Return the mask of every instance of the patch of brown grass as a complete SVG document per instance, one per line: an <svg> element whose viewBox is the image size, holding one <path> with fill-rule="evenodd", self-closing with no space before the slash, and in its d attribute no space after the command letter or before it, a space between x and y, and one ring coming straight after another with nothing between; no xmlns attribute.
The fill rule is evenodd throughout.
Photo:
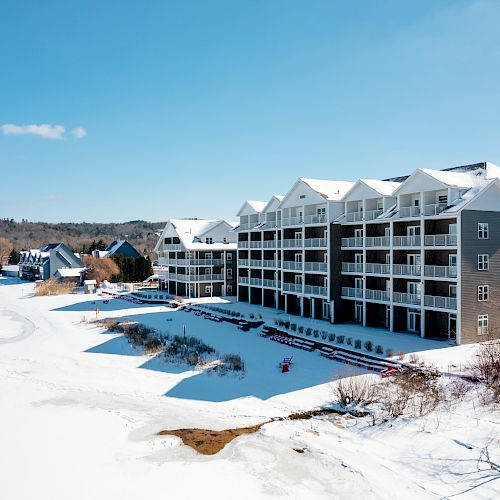
<svg viewBox="0 0 500 500"><path fill-rule="evenodd" d="M34 296L41 296L58 295L72 293L76 287L75 283L69 282L59 281L55 279L51 278L47 280L36 284L35 289Z"/></svg>

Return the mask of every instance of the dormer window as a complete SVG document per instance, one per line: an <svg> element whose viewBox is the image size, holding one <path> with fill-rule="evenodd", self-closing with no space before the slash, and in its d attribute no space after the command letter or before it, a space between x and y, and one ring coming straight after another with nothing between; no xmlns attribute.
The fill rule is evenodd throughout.
<svg viewBox="0 0 500 500"><path fill-rule="evenodd" d="M213 244L213 238L211 237L206 237L206 244Z"/></svg>

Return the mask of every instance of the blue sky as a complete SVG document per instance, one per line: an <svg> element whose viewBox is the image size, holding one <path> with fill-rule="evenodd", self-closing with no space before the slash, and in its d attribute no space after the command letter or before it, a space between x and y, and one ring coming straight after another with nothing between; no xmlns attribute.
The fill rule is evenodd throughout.
<svg viewBox="0 0 500 500"><path fill-rule="evenodd" d="M443 168L484 160L500 163L500 42L497 34L500 17L500 1L395 0L343 2L332 0L179 0L119 1L28 0L21 2L2 2L0 9L0 180L0 217L54 221L122 221L135 219L158 220L187 216L233 218L245 198L266 200L274 193L283 194L299 176L348 180L364 177L382 178L409 173L417 167Z"/></svg>

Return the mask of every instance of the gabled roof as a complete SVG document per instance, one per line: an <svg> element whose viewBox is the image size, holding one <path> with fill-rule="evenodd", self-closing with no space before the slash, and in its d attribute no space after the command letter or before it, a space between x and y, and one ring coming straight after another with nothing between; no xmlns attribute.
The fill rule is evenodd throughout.
<svg viewBox="0 0 500 500"><path fill-rule="evenodd" d="M370 193L370 197L391 196L400 184L399 182L387 181L371 179L359 179L348 191L343 198L345 199L349 198L354 193L360 190Z"/></svg>
<svg viewBox="0 0 500 500"><path fill-rule="evenodd" d="M127 253L127 247L130 251L130 253L134 254L136 259L141 257L140 251L139 253L132 244L126 240L115 240L108 246L104 252L100 251L98 255L101 257L103 256L110 257L120 252L120 249L123 253Z"/></svg>
<svg viewBox="0 0 500 500"><path fill-rule="evenodd" d="M299 180L305 183L324 198L330 201L340 201L341 199L354 184L353 182L348 181L344 181L324 180L316 179L300 178Z"/></svg>
<svg viewBox="0 0 500 500"><path fill-rule="evenodd" d="M263 201L246 200L238 211L236 215L238 216L245 215L261 213L266 205L268 203Z"/></svg>
<svg viewBox="0 0 500 500"><path fill-rule="evenodd" d="M273 204L277 207L273 210L276 210L280 202L284 199L284 195L273 195L269 201L266 204L262 212L266 213L264 212L272 211L270 210L273 205Z"/></svg>

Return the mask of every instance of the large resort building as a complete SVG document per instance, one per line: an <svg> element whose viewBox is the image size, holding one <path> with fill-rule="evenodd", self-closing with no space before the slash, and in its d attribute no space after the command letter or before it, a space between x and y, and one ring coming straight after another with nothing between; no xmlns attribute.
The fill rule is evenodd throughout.
<svg viewBox="0 0 500 500"><path fill-rule="evenodd" d="M500 168L490 163L480 163L444 170L418 169L412 175L383 181L367 179L352 182L299 179L285 196L274 196L267 202L246 201L238 213L240 224L234 230L238 236L238 300L280 309L289 313L336 322L357 322L365 326L385 327L393 331L410 331L427 338L451 339L459 343L479 341L492 331L492 324L500 320L497 299L500 292L500 235Z"/></svg>
<svg viewBox="0 0 500 500"><path fill-rule="evenodd" d="M157 264L154 268L159 280L159 288L171 294L192 298L216 296L226 296L236 295L236 236L233 229L237 223L220 220L192 219L171 219L167 223L155 248L158 258Z"/></svg>

